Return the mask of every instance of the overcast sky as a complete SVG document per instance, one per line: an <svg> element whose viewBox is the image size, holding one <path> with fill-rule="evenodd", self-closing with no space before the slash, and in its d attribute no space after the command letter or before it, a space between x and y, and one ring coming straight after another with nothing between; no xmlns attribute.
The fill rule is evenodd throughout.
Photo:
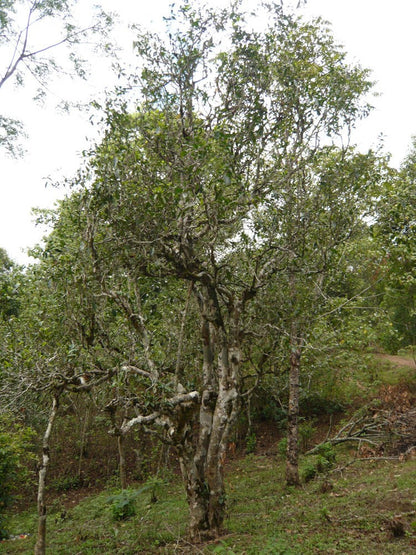
<svg viewBox="0 0 416 555"><path fill-rule="evenodd" d="M358 129L353 138L360 148L366 149L376 144L379 134L384 133L386 150L392 154L392 163L398 166L408 150L412 135L416 133L415 91L416 87L415 67L416 37L414 26L416 19L416 0L309 0L302 12L307 16L320 16L331 22L336 40L343 45L353 61L371 69L380 96L373 99L375 111ZM15 89L8 83L0 92L1 114L18 117L24 121L29 138L25 143L27 155L19 160L10 160L0 150L0 246L6 249L11 257L22 264L30 261L24 251L41 240L43 231L34 226L31 207L51 207L56 199L63 195L62 191L46 185L50 176L54 182L74 173L80 163L80 152L87 146L86 137L94 135L87 116L74 112L70 116L57 113L53 105L69 92L74 99L83 87L89 96L109 83L110 73L103 70L100 76L80 84L78 90L67 87L62 91L62 82L51 83L51 95L44 109L33 104L29 91ZM117 0L106 0L101 3L107 8L119 11L125 20L155 27L167 11L173 0ZM131 39L125 31L118 35L125 48L130 49ZM225 5L221 0L206 0L206 4ZM257 0L246 0L255 9Z"/></svg>

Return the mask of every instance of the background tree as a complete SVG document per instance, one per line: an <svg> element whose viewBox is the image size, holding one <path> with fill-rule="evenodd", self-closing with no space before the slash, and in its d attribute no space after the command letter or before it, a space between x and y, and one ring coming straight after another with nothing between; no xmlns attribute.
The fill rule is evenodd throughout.
<svg viewBox="0 0 416 555"><path fill-rule="evenodd" d="M414 140L409 153L403 162L399 171L394 173L386 185L379 202L377 223L374 227L375 234L378 239L384 255L382 268L386 274L386 282L382 306L388 312L392 325L389 332L384 335L384 345L394 353L398 348L416 345L416 284L414 270L416 253L415 249L416 225L416 144Z"/></svg>
<svg viewBox="0 0 416 555"><path fill-rule="evenodd" d="M311 335L318 321L325 318L325 313L332 311L336 291L333 285L349 262L346 254L350 243L356 238L361 237L366 226L365 220L370 214L382 175L383 160L371 153L360 154L351 149L339 149L328 147L312 153L309 160L305 162L302 172L287 180L287 185L281 187L276 198L262 205L256 220L256 230L261 240L278 241L281 254L281 268L265 290L265 302L272 306L266 325L270 333L284 337L288 354L286 358L289 369L287 480L290 485L300 484L298 470L298 422L301 391L301 357L305 348L310 348Z"/></svg>
<svg viewBox="0 0 416 555"><path fill-rule="evenodd" d="M35 98L40 99L44 97L52 74L66 72L85 79L87 72L85 58L81 53L87 42L94 36L96 44L100 44L109 53L108 34L112 19L97 8L93 21L84 27L79 25L75 15L77 4L76 0L21 0L17 1L3 0L0 7L0 90L7 82L12 82L16 85L22 85L28 78L35 83L36 91ZM6 110L0 116L0 146L11 154L20 154L20 150L17 141L23 131L23 126L21 121L5 116ZM69 61L73 69L63 68L55 53L62 49L66 49L67 53L64 64Z"/></svg>

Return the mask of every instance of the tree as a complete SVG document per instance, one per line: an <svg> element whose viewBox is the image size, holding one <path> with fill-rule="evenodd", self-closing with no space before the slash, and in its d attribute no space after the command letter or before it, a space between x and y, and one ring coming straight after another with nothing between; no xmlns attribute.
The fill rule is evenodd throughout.
<svg viewBox="0 0 416 555"><path fill-rule="evenodd" d="M17 1L3 0L0 9L0 78L0 89L10 81L21 86L28 77L34 81L37 89L36 98L42 99L48 89L47 85L51 74L64 71L62 65L57 61L56 52L62 48L67 49L67 57L73 68L73 73L85 79L86 73L85 59L80 53L80 48L92 36L98 36L105 49L109 52L109 45L105 42L111 23L111 18L98 10L94 21L85 27L80 27L76 22L74 15L77 2L70 0L23 0ZM16 145L16 140L22 135L23 127L20 121L0 113L0 146L5 148L10 154L19 154L19 149ZM45 41L45 36L54 37Z"/></svg>
<svg viewBox="0 0 416 555"><path fill-rule="evenodd" d="M303 351L310 346L311 336L318 320L322 320L333 306L335 296L334 285L348 260L346 256L348 244L362 235L366 227L365 218L371 215L375 197L383 174L384 160L372 152L361 154L351 149L340 149L328 147L315 152L304 166L302 172L288 180L287 185L281 187L277 197L268 204L263 204L257 218L257 231L262 240L271 241L278 237L282 258L282 267L278 274L277 285L272 280L266 291L267 302L276 307L269 317L270 333L281 334L287 338L289 377L287 467L286 478L289 485L299 485L298 462L298 424L301 378L301 359Z"/></svg>
<svg viewBox="0 0 416 555"><path fill-rule="evenodd" d="M191 8L186 2L167 19L168 38L142 33L135 44L141 61L140 73L133 78L133 86L140 85L141 97L134 102L138 109L131 114L129 93L108 104L106 137L93 155L82 203L89 223L84 232L84 248L89 250L92 267L106 296L118 302L141 336L146 368L135 367L157 390L167 378L155 362L140 301L143 295L139 288L132 298L134 287L144 280L171 280L188 283L199 311L202 367L198 380L198 396L176 384L176 396L160 399L159 408L126 421L121 427L122 433L139 424L166 422L165 439L171 441L178 451L190 508L192 537L219 531L223 523L225 504L223 465L229 437L240 408L244 362L242 354L248 335L246 324L249 304L272 279L280 280L293 265L292 245L283 243L279 222L291 222L295 241L302 245L303 238L290 218L291 198L301 206L300 191L313 183L305 180L326 134L335 137L369 111L360 98L371 87L366 70L346 65L344 53L336 46L328 30L318 22L304 23L275 5L267 7L269 24L263 32L251 31L237 5L218 13ZM274 213L271 224L257 225L261 215ZM229 45L227 52L217 48L220 41ZM192 425L192 415L197 413L198 427Z"/></svg>
<svg viewBox="0 0 416 555"><path fill-rule="evenodd" d="M416 343L416 283L414 273L414 268L416 256L415 244L416 232L416 140L414 139L409 153L403 162L398 172L392 172L390 180L386 182L378 203L378 217L374 229L375 235L384 254L383 265L386 274L386 287L382 305L390 316L392 327L390 333L385 335L385 346L394 351L401 347L407 347Z"/></svg>
<svg viewBox="0 0 416 555"><path fill-rule="evenodd" d="M105 136L74 181L74 192L53 217L55 227L46 244L38 272L45 276L53 341L46 342L45 352L53 347L54 355L45 358L45 371L39 368L38 376L52 394L60 387L80 388L79 379L87 371L94 379L90 387L111 383L112 399L105 405L120 438L137 425L157 434L178 451L190 512L190 532L193 539L220 532L225 515L226 495L223 472L227 445L243 400L244 378L253 372L244 354L250 350L252 325L264 323L262 304L255 302L272 281L285 286L304 257L312 268L314 242L323 228L330 227L330 216L315 220L310 236L304 236L298 228L304 202L317 203L313 194L322 184L315 186L314 164L329 151L321 145L327 137L336 138L369 110L361 97L371 87L366 70L348 65L327 28L319 22L305 23L273 3L265 9L267 25L261 32L254 31L237 4L218 13L193 7L186 1L167 18L167 36L140 33L136 43L141 69L132 78L132 85L107 103ZM299 280L299 290L307 286ZM311 196L303 195L310 186Z"/></svg>
<svg viewBox="0 0 416 555"><path fill-rule="evenodd" d="M60 288L56 287L51 266L45 263L28 268L20 280L19 299L19 312L8 316L1 339L0 411L16 423L23 414L27 422L36 419L37 428L44 425L44 430L39 468L38 499L39 522L36 547L36 553L40 554L45 552L46 544L46 524L47 514L45 496L46 481L50 458L50 437L58 412L58 408L69 392L85 393L91 385L85 385L81 379L82 375L91 368L96 371L91 382L99 383L111 375L111 367L104 372L92 364L94 360L77 340L80 329L74 325L65 291L69 275L62 279ZM46 405L52 404L48 416L44 416Z"/></svg>

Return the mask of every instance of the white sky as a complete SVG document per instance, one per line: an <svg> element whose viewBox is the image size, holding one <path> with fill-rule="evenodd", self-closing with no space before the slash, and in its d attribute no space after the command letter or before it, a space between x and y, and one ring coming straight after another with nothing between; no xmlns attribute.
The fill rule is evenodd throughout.
<svg viewBox="0 0 416 555"><path fill-rule="evenodd" d="M398 165L408 150L412 135L416 133L416 75L415 70L416 36L414 29L416 18L416 0L309 0L302 12L308 15L318 15L331 22L336 40L344 45L352 60L373 70L373 79L377 81L376 90L382 95L373 100L376 110L359 128L352 140L364 149L376 144L379 133L384 133L386 150L392 153L392 163ZM0 150L0 247L5 248L11 257L22 264L30 261L24 251L41 240L44 231L34 226L31 207L51 207L56 199L62 196L64 192L44 184L49 176L56 181L75 172L80 162L80 153L87 144L86 139L93 131L86 116L75 112L68 116L61 115L51 107L54 100L70 92L74 99L84 88L90 94L108 84L110 74L105 72L88 81L87 85L80 83L77 90L59 82L51 83L52 94L47 107L42 109L33 104L29 92L23 89L14 89L11 83L4 86L0 91L1 114L17 117L24 121L29 138L26 142L27 154L23 159L11 160ZM104 7L123 13L130 23L137 22L143 25L156 24L167 12L172 0L117 0L102 0ZM130 50L131 37L123 30L119 36L125 47ZM225 5L221 0L206 0L206 4ZM248 4L254 8L260 2L247 0Z"/></svg>

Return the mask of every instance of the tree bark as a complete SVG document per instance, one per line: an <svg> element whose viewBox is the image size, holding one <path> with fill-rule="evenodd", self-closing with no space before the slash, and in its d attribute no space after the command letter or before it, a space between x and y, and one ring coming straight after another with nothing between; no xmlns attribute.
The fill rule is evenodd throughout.
<svg viewBox="0 0 416 555"><path fill-rule="evenodd" d="M209 491L205 479L203 466L198 465L197 458L195 455L194 444L189 437L181 446L179 453L179 457L182 475L185 484L190 516L189 529L190 537L192 541L199 541L207 535L209 530L208 511Z"/></svg>
<svg viewBox="0 0 416 555"><path fill-rule="evenodd" d="M210 493L208 511L208 518L210 529L217 535L222 528L225 515L226 503L226 493L224 483L224 466L226 455L226 450L231 430L235 422L238 411L238 396L237 383L239 366L241 357L239 348L235 345L229 348L225 337L217 370L220 380L217 400L213 417L212 430L207 457L207 479Z"/></svg>
<svg viewBox="0 0 416 555"><path fill-rule="evenodd" d="M213 423L213 416L217 398L215 370L214 365L216 336L213 321L213 305L208 295L200 295L198 299L201 310L201 335L203 355L203 390L199 412L198 433L193 450L188 440L186 456L187 460L184 459L184 476L190 513L190 523L189 528L191 539L197 541L208 534L210 529L208 514L208 506L210 495L209 487L206 478L206 472L207 458Z"/></svg>
<svg viewBox="0 0 416 555"><path fill-rule="evenodd" d="M38 514L38 526L37 539L34 551L35 555L44 555L46 548L46 527L47 511L45 497L46 476L50 460L50 450L49 443L50 437L59 406L59 394L54 394L52 406L47 426L44 435L42 445L42 460L39 471L38 494L37 498Z"/></svg>
<svg viewBox="0 0 416 555"><path fill-rule="evenodd" d="M286 472L286 481L287 485L299 486L300 482L298 467L298 450L299 452L298 440L299 397L300 366L301 350L297 338L292 336L291 341L290 367L289 380L289 395L288 418L287 443Z"/></svg>
<svg viewBox="0 0 416 555"><path fill-rule="evenodd" d="M125 459L124 438L121 432L117 437L118 450L119 456L119 470L121 489L127 489L127 477Z"/></svg>
<svg viewBox="0 0 416 555"><path fill-rule="evenodd" d="M195 414L195 406L188 406L182 405L177 407L175 416L176 428L174 433L171 438L179 458L181 473L185 486L190 515L190 519L189 530L192 541L198 541L205 536L209 529L209 525L207 517L207 507L209 496L209 492L205 480L205 458L201 449L201 438L205 434L201 434L201 427L197 428ZM206 391L202 396L201 402L199 410L199 414L203 413L203 407L207 401Z"/></svg>

